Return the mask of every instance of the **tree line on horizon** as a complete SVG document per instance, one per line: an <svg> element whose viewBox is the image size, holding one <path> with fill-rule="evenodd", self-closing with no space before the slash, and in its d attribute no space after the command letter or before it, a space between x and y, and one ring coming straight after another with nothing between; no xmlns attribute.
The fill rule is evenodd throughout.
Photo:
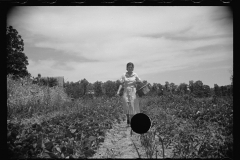
<svg viewBox="0 0 240 160"><path fill-rule="evenodd" d="M232 85L219 86L216 84L214 84L214 88L211 88L207 85L205 85L199 80L195 82L192 79L188 84L184 83L180 83L180 85L175 85L174 83L170 83L167 81L163 84L157 83L153 83L148 94L148 95L152 96L173 95L182 95L189 94L197 98L202 98L216 96L218 97L223 96L232 96L232 92L233 90ZM89 83L85 78L76 82L68 82L64 83L64 87L67 94L73 98L76 99L86 96L89 90L93 90L94 92L94 96L96 97L103 96L112 97L116 95L118 89L120 84L120 80L112 81L109 80L105 82L97 81L94 83ZM137 86L137 90L143 85L147 83L146 79L145 81L144 79L143 84L138 84ZM123 93L123 87L121 91L120 90L120 95L124 94Z"/></svg>

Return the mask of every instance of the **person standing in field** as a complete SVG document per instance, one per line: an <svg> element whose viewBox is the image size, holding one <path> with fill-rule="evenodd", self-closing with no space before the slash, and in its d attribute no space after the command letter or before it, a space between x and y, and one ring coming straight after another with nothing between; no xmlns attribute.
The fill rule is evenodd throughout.
<svg viewBox="0 0 240 160"><path fill-rule="evenodd" d="M127 72L126 72L122 75L120 79L120 83L121 83L117 92L117 95L119 95L122 88L123 87L124 89L122 99L123 97L123 104L124 114L126 114L127 118L127 124L130 124L132 116L138 113L140 113L139 103L138 98L136 94L136 88L137 82L142 82L141 80L135 72L133 72L134 66L134 64L130 62L128 63L127 64ZM129 104L130 102L130 106Z"/></svg>

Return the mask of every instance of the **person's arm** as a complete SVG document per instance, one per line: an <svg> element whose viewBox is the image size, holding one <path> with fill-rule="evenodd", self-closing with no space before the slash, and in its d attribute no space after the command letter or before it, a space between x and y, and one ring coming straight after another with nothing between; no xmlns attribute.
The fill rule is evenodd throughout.
<svg viewBox="0 0 240 160"><path fill-rule="evenodd" d="M120 79L120 83L117 93L118 96L120 93L120 89L121 91L124 81L124 77L122 75Z"/></svg>
<svg viewBox="0 0 240 160"><path fill-rule="evenodd" d="M120 91L122 88L122 83L121 85L120 83L119 88L117 92L118 96L120 92Z"/></svg>
<svg viewBox="0 0 240 160"><path fill-rule="evenodd" d="M136 85L138 85L136 87L142 83L143 83L141 79L139 78L137 74L136 75L136 83L137 81Z"/></svg>

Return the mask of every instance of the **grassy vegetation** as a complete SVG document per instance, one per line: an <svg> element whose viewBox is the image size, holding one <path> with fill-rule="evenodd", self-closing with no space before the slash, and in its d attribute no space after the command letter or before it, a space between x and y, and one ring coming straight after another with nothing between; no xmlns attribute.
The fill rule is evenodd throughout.
<svg viewBox="0 0 240 160"><path fill-rule="evenodd" d="M40 86L36 84L32 84L27 78L25 78L21 80L13 80L10 75L7 78L7 99L8 115L8 119L15 118L28 118L33 116L34 115L43 114L47 114L61 110L64 108L65 104L70 102L70 99L69 99L64 91L64 89L60 87L56 87L52 88L45 86Z"/></svg>
<svg viewBox="0 0 240 160"><path fill-rule="evenodd" d="M68 98L63 89L58 87L52 88L31 84L26 78L21 81L15 81L8 77L7 80L7 93L8 97L7 101L8 113L7 127L8 131L7 136L8 154L9 158L86 158L91 157L99 146L104 140L106 131L111 128L114 123L119 123L124 116L122 110L121 102L119 97L107 98L100 97L93 99L86 98L72 101ZM186 96L175 96L165 95L160 97L156 97L144 96L140 98L140 102L141 112L145 113L151 118L152 122L151 130L147 133L141 136L141 143L144 148L149 158L155 158L164 157L164 149L171 147L173 151L172 158L221 158L228 157L232 158L233 146L233 116L233 103L231 97L219 98L215 101L211 98L204 98L200 99Z"/></svg>

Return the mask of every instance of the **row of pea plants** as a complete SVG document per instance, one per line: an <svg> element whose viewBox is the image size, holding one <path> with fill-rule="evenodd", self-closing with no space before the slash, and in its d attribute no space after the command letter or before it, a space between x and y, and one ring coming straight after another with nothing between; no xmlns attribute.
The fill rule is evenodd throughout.
<svg viewBox="0 0 240 160"><path fill-rule="evenodd" d="M98 98L94 100L92 99L64 103L65 108L62 108L62 114L56 115L56 116L38 123L23 124L19 122L9 120L7 124L7 135L8 157L10 158L87 158L93 156L99 146L104 140L106 131L112 128L113 123L120 123L122 116L122 109L120 103L119 98L106 99Z"/></svg>
<svg viewBox="0 0 240 160"><path fill-rule="evenodd" d="M218 103L213 104L211 98L199 99L194 98L190 100L180 96L171 97L165 96L163 97L142 97L140 103L142 112L146 114L151 118L152 122L151 130L147 133L141 136L142 143L145 148L147 156L150 158L161 156L159 157L165 158L165 153L166 149L171 149L172 153L169 158L233 158L233 106L232 99L225 100L219 99Z"/></svg>

